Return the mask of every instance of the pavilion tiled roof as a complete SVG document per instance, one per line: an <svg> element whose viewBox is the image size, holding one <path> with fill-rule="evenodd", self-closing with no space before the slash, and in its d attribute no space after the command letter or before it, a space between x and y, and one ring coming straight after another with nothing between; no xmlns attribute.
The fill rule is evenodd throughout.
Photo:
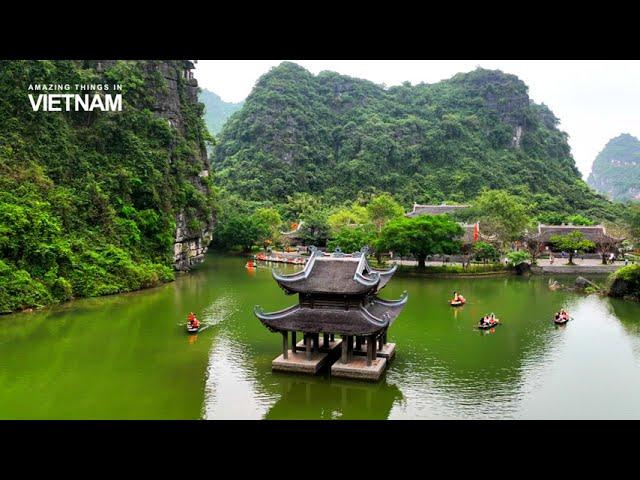
<svg viewBox="0 0 640 480"><path fill-rule="evenodd" d="M349 309L325 308L310 308L300 305L296 305L280 311L271 313L264 313L260 307L254 307L254 313L264 325L272 331L302 331L309 333L331 332L342 335L368 335L377 333L389 327L403 309L408 297L405 293L401 299L394 301L387 301L375 298L370 303Z"/></svg>
<svg viewBox="0 0 640 480"><path fill-rule="evenodd" d="M306 333L330 332L345 335L370 335L377 334L387 329L402 310L407 300L406 291L399 300L385 300L377 297L377 293L386 285L398 266L385 270L374 269L370 266L366 258L367 249L351 254L345 254L338 250L332 254L324 254L314 247L310 247L312 254L302 270L294 274L284 275L272 272L273 277L286 294L298 293L300 297L299 304L277 312L266 313L259 307L254 307L254 313L263 324L272 331L302 331Z"/></svg>
<svg viewBox="0 0 640 480"><path fill-rule="evenodd" d="M377 270L369 266L365 254L361 253L355 254L344 254L340 253L324 256L319 251L314 249L311 256L302 271L289 275L281 275L272 270L272 275L281 287L289 294L298 293L320 294L363 295L369 292L375 293L383 288L396 270L397 266L387 270Z"/></svg>

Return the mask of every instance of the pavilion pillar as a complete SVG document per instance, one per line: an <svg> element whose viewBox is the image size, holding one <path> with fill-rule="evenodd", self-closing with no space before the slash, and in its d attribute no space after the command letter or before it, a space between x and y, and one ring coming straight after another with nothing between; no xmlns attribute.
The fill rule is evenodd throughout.
<svg viewBox="0 0 640 480"><path fill-rule="evenodd" d="M323 347L328 349L330 344L329 338L329 334L328 333L324 333L323 336Z"/></svg>
<svg viewBox="0 0 640 480"><path fill-rule="evenodd" d="M288 333L289 332L286 331L282 332L283 346L283 359L288 359Z"/></svg>
<svg viewBox="0 0 640 480"><path fill-rule="evenodd" d="M295 354L297 350L297 333L296 331L292 331L291 333L292 347L291 349L293 354Z"/></svg>
<svg viewBox="0 0 640 480"><path fill-rule="evenodd" d="M341 349L342 347L341 356L341 362L344 364L348 363L349 357L349 341L350 337L348 336L344 336L343 335Z"/></svg>
<svg viewBox="0 0 640 480"><path fill-rule="evenodd" d="M354 342L354 336L349 336L348 339L348 359L349 361L353 360Z"/></svg>
<svg viewBox="0 0 640 480"><path fill-rule="evenodd" d="M356 350L360 350L362 346L362 337L360 336L356 336L355 343L355 348Z"/></svg>
<svg viewBox="0 0 640 480"><path fill-rule="evenodd" d="M314 352L318 352L319 350L319 333L315 333L317 334L313 334L313 350Z"/></svg>
<svg viewBox="0 0 640 480"><path fill-rule="evenodd" d="M335 339L335 335L336 334L332 333L330 335L330 341L334 341Z"/></svg>
<svg viewBox="0 0 640 480"><path fill-rule="evenodd" d="M377 352L377 343L375 335L372 335L370 338L370 342L372 345L372 360L376 358Z"/></svg>
<svg viewBox="0 0 640 480"><path fill-rule="evenodd" d="M378 349L381 350L383 349L383 335L385 334L381 334L378 338Z"/></svg>
<svg viewBox="0 0 640 480"><path fill-rule="evenodd" d="M384 346L387 342L387 330L385 329L383 333L383 344Z"/></svg>
<svg viewBox="0 0 640 480"><path fill-rule="evenodd" d="M304 334L305 343L306 351L306 358L307 360L311 360L312 356L312 350L311 335L309 334Z"/></svg>
<svg viewBox="0 0 640 480"><path fill-rule="evenodd" d="M367 366L371 366L375 354L374 351L375 345L375 341L374 336L369 336L367 343L367 363L366 361Z"/></svg>

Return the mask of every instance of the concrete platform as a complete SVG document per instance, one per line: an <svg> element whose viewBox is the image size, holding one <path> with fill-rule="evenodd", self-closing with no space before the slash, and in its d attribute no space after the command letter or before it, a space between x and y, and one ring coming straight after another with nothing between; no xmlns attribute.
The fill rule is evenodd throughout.
<svg viewBox="0 0 640 480"><path fill-rule="evenodd" d="M321 352L312 353L311 359L307 361L306 352L299 351L295 354L290 350L289 350L287 359L284 359L282 354L272 361L272 370L275 371L301 373L314 375L326 364L329 358L329 353Z"/></svg>
<svg viewBox="0 0 640 480"><path fill-rule="evenodd" d="M376 356L381 358L385 358L391 361L395 357L396 343L388 343L384 345L382 350L376 350ZM367 353L365 344L363 344L361 349L359 350L354 349L353 351L354 355L362 355L366 356Z"/></svg>
<svg viewBox="0 0 640 480"><path fill-rule="evenodd" d="M387 364L387 359L379 357L373 360L371 366L367 366L366 357L359 356L355 356L349 363L344 364L338 359L331 367L331 375L337 377L371 381L376 381L380 379L384 372Z"/></svg>

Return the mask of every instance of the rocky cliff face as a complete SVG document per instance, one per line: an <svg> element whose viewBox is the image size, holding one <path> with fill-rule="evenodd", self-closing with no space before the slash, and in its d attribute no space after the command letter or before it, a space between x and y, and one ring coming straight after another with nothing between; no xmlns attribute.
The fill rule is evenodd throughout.
<svg viewBox="0 0 640 480"><path fill-rule="evenodd" d="M195 108L200 111L198 82L193 76L194 64L189 60L149 61L141 62L148 78L152 78L159 73L163 81L160 88L150 88L154 95L153 112L167 120L170 126L184 136L189 135L189 122L187 110ZM173 266L175 270L185 271L204 260L204 255L212 239L214 219L210 214L199 228L194 228L189 221L189 216L184 209L180 209L175 215L176 228L173 249ZM188 179L195 188L205 196L209 189L204 181L209 175L210 166L206 148L202 138L197 138L198 148L188 162L198 167L199 173ZM116 64L116 60L98 60L96 67L101 73ZM170 164L174 158L169 159Z"/></svg>
<svg viewBox="0 0 640 480"><path fill-rule="evenodd" d="M185 111L185 107L199 106L198 95L198 84L192 73L194 65L189 61L167 61L163 62L148 62L147 67L150 71L155 70L161 74L168 88L157 90L154 108L155 113L167 119L172 127L176 129L183 135L187 135L188 126ZM174 242L174 269L186 272L192 266L203 261L205 254L212 239L214 219L212 215L199 224L199 228L191 227L189 214L182 208L175 214L176 228ZM209 191L204 181L209 175L210 166L204 142L201 138L198 151L193 155L192 164L199 167L199 174L188 180L205 196Z"/></svg>
<svg viewBox="0 0 640 480"><path fill-rule="evenodd" d="M588 184L596 190L606 195L614 201L640 200L640 140L628 134L622 134L608 141L605 147L598 155L594 161L591 172L588 178Z"/></svg>
<svg viewBox="0 0 640 480"><path fill-rule="evenodd" d="M141 62L148 78L157 78L158 73L163 81L161 87L152 89L154 95L153 112L167 120L171 128L177 130L182 137L190 134L188 111L194 109L202 115L202 106L198 99L199 90L197 81L193 76L194 64L188 60L182 61L151 61ZM194 227L191 216L185 209L179 209L175 214L176 227L173 250L173 267L179 271L188 271L190 267L203 261L213 234L214 216L210 215L198 223L198 227ZM189 163L196 167L199 173L189 178L190 183L205 196L209 193L205 180L209 177L210 166L203 138L197 138L198 148L190 158ZM98 62L97 70L106 70L116 62L107 60Z"/></svg>

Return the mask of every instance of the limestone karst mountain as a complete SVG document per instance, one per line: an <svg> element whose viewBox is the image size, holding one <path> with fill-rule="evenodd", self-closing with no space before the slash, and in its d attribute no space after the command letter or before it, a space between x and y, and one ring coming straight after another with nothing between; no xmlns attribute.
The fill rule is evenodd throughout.
<svg viewBox="0 0 640 480"><path fill-rule="evenodd" d="M484 188L502 188L527 197L542 210L573 214L580 212L599 218L610 216L610 204L586 185L577 169L567 141L567 134L558 129L558 120L544 104L536 104L529 98L527 85L515 76L498 71L479 69L433 84L403 85L387 88L368 81L329 72L314 75L297 64L284 62L262 76L240 110L229 119L218 138L214 153L214 169L221 185L247 199L263 201L301 192L324 195L329 203L355 198L360 191L380 190L392 193L407 207L415 203L436 203L444 200L464 203L473 198Z"/></svg>
<svg viewBox="0 0 640 480"><path fill-rule="evenodd" d="M615 201L640 200L640 140L629 134L625 133L611 139L605 146L593 162L592 169L587 181L590 186Z"/></svg>

